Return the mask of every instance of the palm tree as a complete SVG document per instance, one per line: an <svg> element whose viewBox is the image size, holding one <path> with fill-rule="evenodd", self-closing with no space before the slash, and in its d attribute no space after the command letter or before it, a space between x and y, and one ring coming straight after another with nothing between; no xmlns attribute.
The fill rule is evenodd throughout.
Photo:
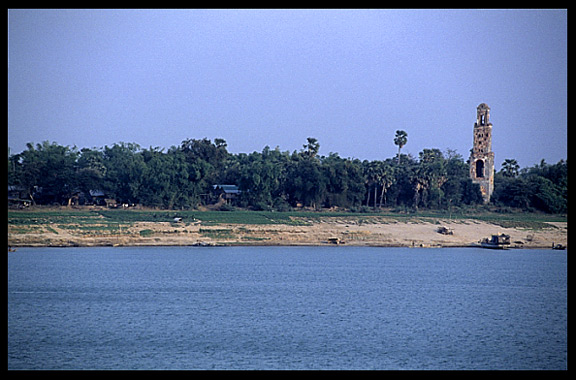
<svg viewBox="0 0 576 380"><path fill-rule="evenodd" d="M504 176L514 178L519 175L519 167L520 169L518 162L514 159L505 159L505 161L503 162L501 171Z"/></svg>
<svg viewBox="0 0 576 380"><path fill-rule="evenodd" d="M418 211L418 206L422 200L427 201L428 192L432 184L433 179L434 180L432 171L430 167L426 165L419 165L410 175L410 180L412 183L414 192L414 196L413 201L415 210Z"/></svg>
<svg viewBox="0 0 576 380"><path fill-rule="evenodd" d="M364 168L366 183L368 186L367 198L366 202L366 206L369 206L370 194L372 186L374 189L374 208L376 208L377 194L377 190L380 174L379 165L377 161L373 161L369 162L365 161L367 165Z"/></svg>
<svg viewBox="0 0 576 380"><path fill-rule="evenodd" d="M407 141L407 134L405 131L401 130L397 130L396 133L394 140L394 144L399 146L398 147L398 164L400 164L400 154L402 147L406 145Z"/></svg>
<svg viewBox="0 0 576 380"><path fill-rule="evenodd" d="M307 140L307 144L303 145L303 153L306 157L310 158L314 158L318 153L320 145L317 139L316 138L308 137Z"/></svg>
<svg viewBox="0 0 576 380"><path fill-rule="evenodd" d="M395 169L389 162L381 161L372 161L367 163L364 170L366 178L366 183L368 186L368 191L366 203L366 207L369 205L370 197L370 193L373 189L373 207L377 209L378 196L377 196L379 188L381 188L379 206L381 209L383 202L387 190L395 183Z"/></svg>
<svg viewBox="0 0 576 380"><path fill-rule="evenodd" d="M380 169L381 169L380 175L378 179L382 188L380 199L380 209L382 206L383 200L386 193L389 188L394 184L395 178L395 171L394 167L389 164L390 163L386 162L382 162Z"/></svg>

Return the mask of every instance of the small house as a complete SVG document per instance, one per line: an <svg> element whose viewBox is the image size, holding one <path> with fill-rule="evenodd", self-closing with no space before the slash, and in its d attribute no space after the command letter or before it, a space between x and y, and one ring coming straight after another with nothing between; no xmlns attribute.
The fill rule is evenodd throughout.
<svg viewBox="0 0 576 380"><path fill-rule="evenodd" d="M92 190L88 190L91 198L94 205L107 205L105 193L101 190L96 189Z"/></svg>
<svg viewBox="0 0 576 380"><path fill-rule="evenodd" d="M27 207L31 205L31 200L25 188L21 186L12 186L8 185L8 202L9 206L20 208Z"/></svg>
<svg viewBox="0 0 576 380"><path fill-rule="evenodd" d="M213 191L214 195L228 203L237 198L241 194L241 190L239 190L238 186L234 185L213 185Z"/></svg>

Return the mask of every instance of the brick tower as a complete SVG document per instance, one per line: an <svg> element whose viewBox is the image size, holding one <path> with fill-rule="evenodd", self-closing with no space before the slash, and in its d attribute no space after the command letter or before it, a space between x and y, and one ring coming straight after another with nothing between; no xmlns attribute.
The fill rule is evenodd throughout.
<svg viewBox="0 0 576 380"><path fill-rule="evenodd" d="M474 142L469 161L470 163L470 177L474 183L479 183L485 204L488 203L492 194L494 185L494 154L492 151L492 124L490 121L490 109L485 103L481 103L477 108L477 119L474 125Z"/></svg>

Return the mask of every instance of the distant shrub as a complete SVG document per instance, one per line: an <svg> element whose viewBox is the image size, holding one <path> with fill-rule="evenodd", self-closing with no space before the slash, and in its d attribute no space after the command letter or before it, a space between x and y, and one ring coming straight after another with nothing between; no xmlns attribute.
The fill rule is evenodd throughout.
<svg viewBox="0 0 576 380"><path fill-rule="evenodd" d="M234 211L235 209L235 207L231 205L224 203L217 209L220 211Z"/></svg>
<svg viewBox="0 0 576 380"><path fill-rule="evenodd" d="M152 235L154 232L154 231L150 229L147 229L139 231L140 236L144 237L148 237Z"/></svg>

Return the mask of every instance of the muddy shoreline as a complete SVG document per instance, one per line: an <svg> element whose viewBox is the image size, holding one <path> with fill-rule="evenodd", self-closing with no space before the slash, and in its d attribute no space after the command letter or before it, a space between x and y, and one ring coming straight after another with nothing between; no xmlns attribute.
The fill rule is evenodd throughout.
<svg viewBox="0 0 576 380"><path fill-rule="evenodd" d="M12 247L84 247L107 246L297 246L320 246L337 244L341 245L391 247L467 247L476 245L481 239L497 233L505 233L511 236L511 247L534 248L551 248L552 244L567 245L567 223L549 223L549 227L536 229L520 228L504 228L497 225L470 219L463 219L458 221L420 222L399 222L364 224L356 224L348 222L319 222L304 226L285 225L223 224L208 226L185 224L177 225L166 222L138 222L116 233L89 234L61 225L39 225L36 231L23 233L9 225L8 234L8 245ZM438 232L439 225L447 227L453 231L453 235L445 235Z"/></svg>

